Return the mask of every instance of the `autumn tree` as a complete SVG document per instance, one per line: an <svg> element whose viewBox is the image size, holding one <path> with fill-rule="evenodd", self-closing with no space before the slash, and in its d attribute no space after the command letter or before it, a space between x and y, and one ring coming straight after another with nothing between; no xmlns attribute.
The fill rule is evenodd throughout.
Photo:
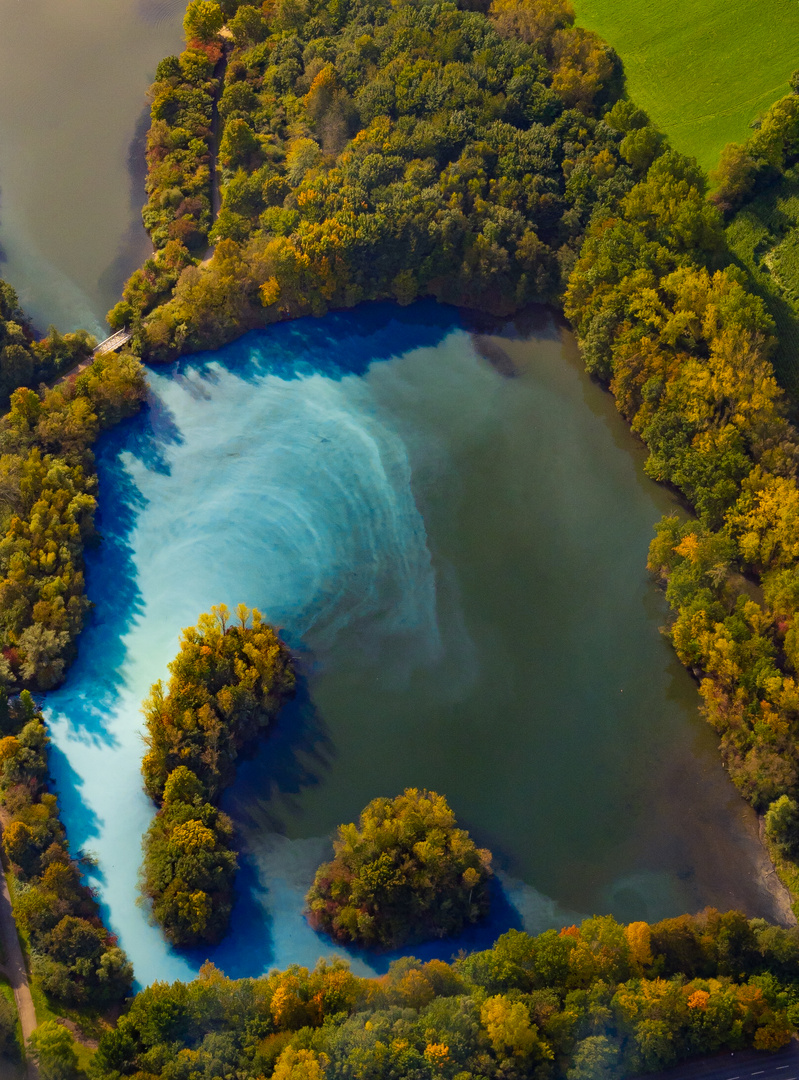
<svg viewBox="0 0 799 1080"><path fill-rule="evenodd" d="M573 25L575 17L574 8L570 0L493 0L489 14L501 33L506 37L515 36L528 43L549 46L556 31Z"/></svg>
<svg viewBox="0 0 799 1080"><path fill-rule="evenodd" d="M787 795L783 795L771 804L765 818L765 828L767 836L781 854L794 857L799 846L799 804Z"/></svg>
<svg viewBox="0 0 799 1080"><path fill-rule="evenodd" d="M482 918L488 910L491 853L477 849L468 834L457 827L454 815L442 795L418 789L408 789L395 799L379 798L372 801L361 814L358 824L341 825L334 843L335 860L320 867L306 899L311 923L341 941L390 948L412 941L457 934L465 926Z"/></svg>
<svg viewBox="0 0 799 1080"><path fill-rule="evenodd" d="M142 892L151 901L153 917L173 944L183 946L218 942L227 930L233 902L233 885L237 864L233 843L233 827L229 818L203 798L203 787L197 777L184 765L169 774L164 790L163 805L150 826L144 840L144 865L142 875Z"/></svg>
<svg viewBox="0 0 799 1080"><path fill-rule="evenodd" d="M191 0L184 16L184 28L188 41L195 39L203 43L211 41L217 34L223 25L224 17L221 7L215 0Z"/></svg>
<svg viewBox="0 0 799 1080"><path fill-rule="evenodd" d="M77 1075L78 1059L71 1034L66 1027L54 1020L46 1020L32 1034L30 1040L30 1049L31 1055L37 1066L40 1077L44 1080L73 1080Z"/></svg>
<svg viewBox="0 0 799 1080"><path fill-rule="evenodd" d="M657 924L625 927L607 918L531 936L516 930L501 937L494 946L448 963L401 957L380 978L357 978L344 961L320 962L312 972L298 964L254 979L229 980L210 964L204 964L196 981L154 984L139 993L114 1030L104 1033L92 1065L97 1080L116 1080L121 1075L172 1076L175 1059L198 1075L233 1075L249 1080L269 1075L285 1080L327 1080L332 1077L509 1078L516 1080L602 1080L654 1071L698 1055L751 1047L773 1050L787 1044L799 1013L795 1005L797 932L746 918L739 913L710 911ZM662 946L668 954L654 956L660 974L643 975L598 961L592 974L585 970L578 985L568 957L586 951L625 950L627 941L642 943L648 937L656 951ZM755 946L743 969L730 976L728 965L742 962L737 946L748 931ZM777 961L793 948L793 967ZM701 977L693 972L698 956L704 966ZM678 966L681 947L686 966Z"/></svg>
<svg viewBox="0 0 799 1080"><path fill-rule="evenodd" d="M182 631L178 655L169 663L170 678L166 688L160 681L154 685L144 705L147 751L142 766L146 789L152 798L160 802L168 776L178 766L187 766L198 777L209 799L216 800L222 788L231 782L239 751L270 726L284 702L294 692L294 675L291 655L272 627L265 623L259 611L239 605L239 624L232 623L229 609L223 604L200 616L196 626Z"/></svg>

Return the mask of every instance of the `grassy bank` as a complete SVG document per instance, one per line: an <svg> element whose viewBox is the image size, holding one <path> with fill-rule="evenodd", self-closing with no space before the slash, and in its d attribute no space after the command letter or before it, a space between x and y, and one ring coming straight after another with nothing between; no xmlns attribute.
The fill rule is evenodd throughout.
<svg viewBox="0 0 799 1080"><path fill-rule="evenodd" d="M788 90L788 77L799 64L799 7L791 0L709 0L700 6L692 0L655 0L645 5L629 0L574 0L579 24L593 30L613 46L623 60L630 96L668 136L673 148L696 157L705 169L714 168L724 144L747 138L750 122Z"/></svg>

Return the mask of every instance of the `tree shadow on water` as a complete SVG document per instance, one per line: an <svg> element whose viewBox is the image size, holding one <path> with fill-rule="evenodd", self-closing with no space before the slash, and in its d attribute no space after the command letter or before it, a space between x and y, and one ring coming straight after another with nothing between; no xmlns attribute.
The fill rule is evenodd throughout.
<svg viewBox="0 0 799 1080"><path fill-rule="evenodd" d="M70 822L69 842L71 855L77 859L90 845L92 838L99 836L104 822L88 807L80 794L85 781L72 767L69 760L60 748L51 742L48 752L50 773L56 781L55 787L60 813L68 818ZM102 879L102 874L98 867L92 869L92 878L96 880Z"/></svg>
<svg viewBox="0 0 799 1080"><path fill-rule="evenodd" d="M155 394L142 413L103 436L96 447L100 494L97 524L102 540L86 557L88 595L96 604L79 643L78 658L63 688L48 696L48 707L68 721L71 736L109 746L115 745L107 726L125 688L128 634L141 618L146 604L138 582L133 535L147 502L126 463L131 457L141 468L169 476L169 450L183 440L172 413ZM178 380L192 370L212 380L218 364L244 380L258 380L269 374L288 380L312 373L333 379L364 374L373 362L421 348L433 348L455 330L465 330L458 312L430 301L405 310L393 304L366 305L353 312L333 314L322 320L304 319L250 334L224 349L191 357L157 371ZM300 792L322 782L336 753L330 737L301 677L296 695L251 759L244 760L223 804L244 829L285 835L287 821L300 815ZM245 855L241 860L231 934L218 948L202 952L230 975L264 970L274 955L273 924L255 862ZM457 939L413 947L402 954L449 957L461 949L485 948L497 934L522 922L500 887L496 885L491 919ZM90 814L80 800L81 789L65 755L57 752L55 769L76 848L99 832L103 824ZM321 939L319 956L329 952L329 943ZM366 960L374 968L376 957Z"/></svg>
<svg viewBox="0 0 799 1080"><path fill-rule="evenodd" d="M490 882L491 905L488 918L456 937L410 945L397 951L383 952L344 948L301 922L304 893L310 888L317 863L306 865L307 852L297 852L298 861L293 862L291 852L297 842L281 840L289 846L288 865L283 854L267 860L268 874L277 872L275 895L256 859L259 836L270 846L269 836L285 838L287 818L296 820L301 812L298 796L305 787L322 783L336 752L321 716L310 698L306 678L299 678L297 697L284 709L270 735L261 742L255 755L239 765L235 782L223 800L223 806L256 849L252 856L244 852L236 884L238 898L232 916L230 934L220 946L192 957L197 963L209 958L230 977L243 977L266 969L276 961L275 933L294 939L299 935L306 940L318 941L318 957L327 956L334 949L381 975L395 959L405 956L449 961L459 954L488 949L503 932L524 927L522 917L497 877ZM287 898L293 912L287 923L285 907ZM274 903L281 912L277 921L270 909ZM300 841L300 846L313 845L317 841Z"/></svg>
<svg viewBox="0 0 799 1080"><path fill-rule="evenodd" d="M124 683L125 637L145 609L138 583L131 537L146 501L122 460L127 453L148 470L169 476L169 448L183 442L173 414L157 395L152 393L142 413L103 435L95 448L99 481L97 524L100 540L86 552L87 593L94 606L78 644L78 656L63 687L47 696L47 709L68 719L72 729L85 739L115 745L106 727L107 718L117 704ZM195 380L184 379L190 370L212 381L217 364L248 381L270 374L289 380L313 373L337 380L349 374L363 375L373 363L422 347L433 347L454 330L463 327L458 310L424 300L407 309L392 303L365 304L354 310L330 314L323 319L305 318L250 333L219 351L198 354L156 369L201 393Z"/></svg>
<svg viewBox="0 0 799 1080"><path fill-rule="evenodd" d="M95 452L99 485L98 509L96 519L98 539L88 547L85 555L87 592L94 605L79 639L77 657L63 686L46 696L46 711L67 718L72 733L85 740L113 747L117 742L105 725L118 700L124 683L125 637L145 607L138 583L130 537L147 502L122 461L126 451L150 470L169 473L165 448L181 440L173 419L161 403L154 399L145 406L144 414L126 421L99 439Z"/></svg>
<svg viewBox="0 0 799 1080"><path fill-rule="evenodd" d="M283 832L277 804L284 806L305 787L319 783L327 770L333 752L331 742L317 710L311 701L305 679L300 676L296 696L284 708L268 735L259 742L254 753L239 763L234 784L223 796L222 807L234 820L240 831L251 836ZM208 958L231 978L249 977L266 971L275 962L274 919L270 912L269 883L264 884L255 859L244 849L239 856L239 870L236 877L236 898L228 935L218 946L185 951L186 959L197 966Z"/></svg>
<svg viewBox="0 0 799 1080"><path fill-rule="evenodd" d="M335 755L335 750L324 721L311 698L306 678L299 673L295 697L284 706L276 722L249 758L240 761L234 783L225 795L222 805L241 829L283 834L286 827L285 813L294 816L300 810L296 798L303 789L321 783Z"/></svg>
<svg viewBox="0 0 799 1080"><path fill-rule="evenodd" d="M212 365L220 366L246 381L255 381L269 374L288 381L316 373L337 381L349 375L364 375L373 362L391 359L415 349L436 347L453 330L463 329L461 314L457 309L425 300L404 308L390 301L364 304L353 310L329 313L321 319L305 317L250 332L228 345L214 351L197 353L181 359L167 369L173 377L182 380L190 372L195 372L208 379L213 379Z"/></svg>
<svg viewBox="0 0 799 1080"><path fill-rule="evenodd" d="M128 227L119 239L116 255L98 278L98 292L107 304L114 304L121 295L124 284L134 270L141 266L152 252L152 246L141 219L142 201L147 171L146 156L146 140L151 120L149 106L145 104L136 122L127 153L127 166L130 183L129 188L129 209ZM153 6L143 0L141 6Z"/></svg>

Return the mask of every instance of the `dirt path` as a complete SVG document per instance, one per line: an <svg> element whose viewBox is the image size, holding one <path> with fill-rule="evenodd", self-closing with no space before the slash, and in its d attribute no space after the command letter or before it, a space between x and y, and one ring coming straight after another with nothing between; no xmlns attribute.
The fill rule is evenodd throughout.
<svg viewBox="0 0 799 1080"><path fill-rule="evenodd" d="M37 1025L36 1013L29 985L27 972L14 918L8 886L5 875L0 867L0 935L6 959L3 968L10 981L18 1011L25 1045ZM33 1063L28 1061L28 1076L33 1080L38 1076L38 1071Z"/></svg>

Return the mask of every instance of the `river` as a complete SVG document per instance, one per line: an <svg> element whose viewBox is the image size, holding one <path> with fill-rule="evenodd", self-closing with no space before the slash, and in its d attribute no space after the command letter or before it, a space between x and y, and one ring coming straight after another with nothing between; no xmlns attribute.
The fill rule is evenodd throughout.
<svg viewBox="0 0 799 1080"><path fill-rule="evenodd" d="M68 681L46 703L54 734L53 769L73 847L97 852L96 882L109 922L134 960L138 981L190 976L206 956L171 952L135 901L140 839L153 810L140 790L141 699L175 652L179 630L215 602L255 604L282 627L298 654L303 690L254 759L245 763L227 800L246 845L233 933L212 956L229 974L248 974L333 952L302 920L302 896L338 822L353 819L370 798L423 784L445 793L463 824L495 854L499 885L490 926L437 952L480 945L511 924L538 930L596 912L651 919L712 904L777 917L778 905L766 888L755 820L722 771L712 734L698 718L696 689L659 632L666 606L643 569L653 524L673 503L642 473L642 454L606 396L583 374L572 340L543 312L520 324L478 333L451 310L420 303L409 309L378 305L247 336L225 350L150 371L152 400L143 414L104 438L99 446L101 548L88 554L88 588L96 607ZM149 247L141 226L145 92L159 57L180 47L181 0L0 0L0 268L40 327L103 329L103 315ZM355 956L357 970L377 970L386 960Z"/></svg>

